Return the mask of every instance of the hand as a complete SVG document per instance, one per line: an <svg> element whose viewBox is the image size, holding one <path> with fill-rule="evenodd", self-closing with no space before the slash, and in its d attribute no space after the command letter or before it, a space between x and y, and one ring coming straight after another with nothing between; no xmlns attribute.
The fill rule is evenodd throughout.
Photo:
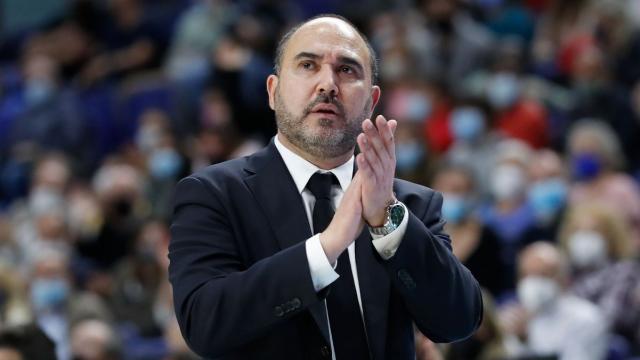
<svg viewBox="0 0 640 360"><path fill-rule="evenodd" d="M364 226L364 221L362 215L362 203L361 199L362 187L362 177L359 171L353 178L342 199L340 204L337 209L331 222L325 231L320 234L320 243L330 263L334 264L339 256L356 238L361 233Z"/></svg>
<svg viewBox="0 0 640 360"><path fill-rule="evenodd" d="M386 218L386 207L394 201L393 184L396 163L394 133L398 123L394 120L386 120L381 114L376 117L376 128L370 119L366 119L362 125L363 132L358 136L357 141L361 151L357 156L358 173L362 173L362 195L363 217L369 226L376 227L383 226Z"/></svg>
<svg viewBox="0 0 640 360"><path fill-rule="evenodd" d="M526 339L527 335L527 327L529 320L529 314L520 304L510 304L503 307L498 314L498 323L504 333L510 335L517 337L522 340Z"/></svg>

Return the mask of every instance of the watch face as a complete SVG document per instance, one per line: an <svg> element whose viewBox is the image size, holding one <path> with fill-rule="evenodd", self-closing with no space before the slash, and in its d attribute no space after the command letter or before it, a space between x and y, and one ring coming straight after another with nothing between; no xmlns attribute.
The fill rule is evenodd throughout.
<svg viewBox="0 0 640 360"><path fill-rule="evenodd" d="M397 205L392 205L390 209L389 210L389 216L391 221L396 227L399 226L402 221L404 217L404 213L405 207L400 204L395 204Z"/></svg>

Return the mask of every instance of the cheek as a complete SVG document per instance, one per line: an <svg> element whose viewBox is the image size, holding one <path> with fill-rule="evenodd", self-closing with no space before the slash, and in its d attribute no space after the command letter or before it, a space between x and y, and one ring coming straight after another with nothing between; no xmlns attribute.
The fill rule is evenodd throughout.
<svg viewBox="0 0 640 360"><path fill-rule="evenodd" d="M361 113L369 103L370 94L362 87L359 86L348 89L344 92L345 98L345 103L348 103L351 112L356 113Z"/></svg>

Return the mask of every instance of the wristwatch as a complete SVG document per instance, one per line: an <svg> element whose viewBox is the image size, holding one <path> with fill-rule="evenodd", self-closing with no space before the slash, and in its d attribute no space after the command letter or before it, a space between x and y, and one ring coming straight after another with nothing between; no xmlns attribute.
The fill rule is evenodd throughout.
<svg viewBox="0 0 640 360"><path fill-rule="evenodd" d="M386 236L399 227L404 217L405 213L405 206L396 199L394 199L394 202L387 206L386 211L386 215L387 215L385 223L379 227L369 227L370 233L377 235Z"/></svg>

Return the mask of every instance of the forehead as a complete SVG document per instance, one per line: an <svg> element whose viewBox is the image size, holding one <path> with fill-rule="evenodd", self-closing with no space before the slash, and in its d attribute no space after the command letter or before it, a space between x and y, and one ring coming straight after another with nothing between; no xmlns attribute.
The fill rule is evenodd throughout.
<svg viewBox="0 0 640 360"><path fill-rule="evenodd" d="M355 59L361 62L364 66L368 66L369 51L363 39L351 25L337 18L320 18L311 21L300 27L293 35L288 42L283 55L284 61L290 60L298 54L302 52L310 52L325 57L347 56Z"/></svg>

